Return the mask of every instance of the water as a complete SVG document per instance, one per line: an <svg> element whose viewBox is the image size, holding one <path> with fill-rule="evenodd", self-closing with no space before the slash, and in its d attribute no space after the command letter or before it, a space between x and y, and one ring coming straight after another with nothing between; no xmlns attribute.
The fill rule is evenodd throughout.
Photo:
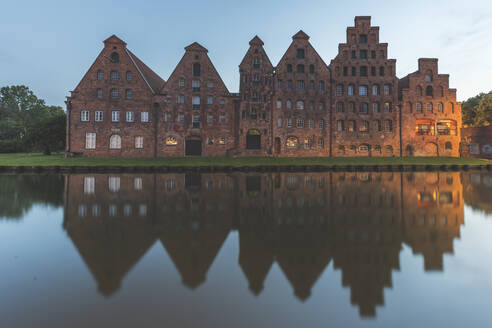
<svg viewBox="0 0 492 328"><path fill-rule="evenodd" d="M50 175L0 175L0 327L424 327L489 327L492 317L490 306L492 291L492 173L464 172L416 173L335 173L230 174L98 174Z"/></svg>

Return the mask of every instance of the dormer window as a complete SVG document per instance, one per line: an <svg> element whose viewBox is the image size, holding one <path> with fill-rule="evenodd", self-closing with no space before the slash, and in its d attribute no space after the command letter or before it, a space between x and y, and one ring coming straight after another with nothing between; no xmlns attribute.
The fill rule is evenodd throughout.
<svg viewBox="0 0 492 328"><path fill-rule="evenodd" d="M118 53L114 52L111 55L111 61L114 63L119 63L119 57Z"/></svg>

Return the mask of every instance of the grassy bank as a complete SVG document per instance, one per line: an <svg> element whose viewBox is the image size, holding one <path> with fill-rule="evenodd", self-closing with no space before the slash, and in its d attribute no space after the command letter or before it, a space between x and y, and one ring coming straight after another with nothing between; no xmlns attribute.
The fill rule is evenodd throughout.
<svg viewBox="0 0 492 328"><path fill-rule="evenodd" d="M320 157L306 158L282 158L260 157L222 158L198 157L174 158L64 158L62 154L56 154L48 156L36 153L22 153L20 154L0 154L0 166L117 166L228 166L303 165L406 165L481 165L492 164L491 160L469 158L431 157L405 157L401 158L395 157L375 157L371 158L365 157L339 158Z"/></svg>

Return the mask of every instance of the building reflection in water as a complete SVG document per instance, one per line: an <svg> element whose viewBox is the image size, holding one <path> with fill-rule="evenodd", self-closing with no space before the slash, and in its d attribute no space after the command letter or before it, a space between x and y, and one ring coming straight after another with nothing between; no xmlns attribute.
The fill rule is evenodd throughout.
<svg viewBox="0 0 492 328"><path fill-rule="evenodd" d="M358 306L361 316L375 316L377 306L384 306L384 287L392 287L392 271L400 269L399 256L403 243L422 256L425 270L443 270L443 254L453 254L453 242L460 234L460 228L464 221L464 208L462 179L469 179L459 172L391 173L333 172L329 173L227 174L78 174L66 176L65 187L65 212L64 227L98 284L99 292L109 297L120 288L122 279L156 241L162 243L180 274L184 285L194 288L205 282L207 274L229 233L237 229L239 238L239 265L248 281L250 291L256 295L260 294L272 265L276 262L291 285L295 296L303 301L309 298L313 287L332 260L334 269L342 271L342 285L350 289L352 304Z"/></svg>

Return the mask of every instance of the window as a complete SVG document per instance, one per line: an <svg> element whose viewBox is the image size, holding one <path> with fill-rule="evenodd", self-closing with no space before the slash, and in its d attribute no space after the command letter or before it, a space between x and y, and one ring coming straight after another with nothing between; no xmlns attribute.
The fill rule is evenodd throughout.
<svg viewBox="0 0 492 328"><path fill-rule="evenodd" d="M380 112L379 103L373 103L373 111L374 113L378 113Z"/></svg>
<svg viewBox="0 0 492 328"><path fill-rule="evenodd" d="M226 138L224 137L219 137L217 143L220 145L225 145L226 143Z"/></svg>
<svg viewBox="0 0 492 328"><path fill-rule="evenodd" d="M134 112L132 111L127 111L126 114L126 122L134 122Z"/></svg>
<svg viewBox="0 0 492 328"><path fill-rule="evenodd" d="M172 117L171 113L168 112L164 114L164 120L166 123L170 123L172 121Z"/></svg>
<svg viewBox="0 0 492 328"><path fill-rule="evenodd" d="M111 89L111 98L115 99L119 97L119 93L118 89Z"/></svg>
<svg viewBox="0 0 492 328"><path fill-rule="evenodd" d="M385 85L384 86L384 95L390 95L391 91L391 86L387 84Z"/></svg>
<svg viewBox="0 0 492 328"><path fill-rule="evenodd" d="M374 59L376 58L376 51L372 50L371 53L371 58Z"/></svg>
<svg viewBox="0 0 492 328"><path fill-rule="evenodd" d="M320 129L324 129L325 123L324 119L321 119L319 122L319 127Z"/></svg>
<svg viewBox="0 0 492 328"><path fill-rule="evenodd" d="M382 125L380 120L376 120L375 122L374 120L374 128L377 132L381 132L382 130Z"/></svg>
<svg viewBox="0 0 492 328"><path fill-rule="evenodd" d="M390 120L385 120L385 130L388 132L392 132L393 130L393 124L391 123L394 123Z"/></svg>
<svg viewBox="0 0 492 328"><path fill-rule="evenodd" d="M135 148L138 149L143 149L143 138L142 136L138 136L136 137L135 138Z"/></svg>
<svg viewBox="0 0 492 328"><path fill-rule="evenodd" d="M194 77L199 77L200 75L200 68L201 68L199 63L194 63L193 66L192 72Z"/></svg>
<svg viewBox="0 0 492 328"><path fill-rule="evenodd" d="M368 103L361 103L360 106L360 113L364 114L368 114L369 110L369 108L368 110L369 106Z"/></svg>
<svg viewBox="0 0 492 328"><path fill-rule="evenodd" d="M376 67L372 66L371 69L371 76L376 76Z"/></svg>
<svg viewBox="0 0 492 328"><path fill-rule="evenodd" d="M344 130L344 121L342 120L338 120L337 123L337 131L339 132L343 132Z"/></svg>
<svg viewBox="0 0 492 328"><path fill-rule="evenodd" d="M290 149L294 149L298 147L298 138L296 137L288 137L286 141L286 147Z"/></svg>
<svg viewBox="0 0 492 328"><path fill-rule="evenodd" d="M349 85L348 88L348 92L347 92L349 96L353 96L354 94L354 87L353 85Z"/></svg>
<svg viewBox="0 0 492 328"><path fill-rule="evenodd" d="M435 133L435 122L431 120L417 120L416 123L416 134L419 135L434 135Z"/></svg>
<svg viewBox="0 0 492 328"><path fill-rule="evenodd" d="M360 59L367 59L367 50L360 50Z"/></svg>
<svg viewBox="0 0 492 328"><path fill-rule="evenodd" d="M298 65L297 66L297 73L304 73L304 65L300 64Z"/></svg>
<svg viewBox="0 0 492 328"><path fill-rule="evenodd" d="M291 100L287 100L286 105L287 109L291 109L292 108L292 104Z"/></svg>
<svg viewBox="0 0 492 328"><path fill-rule="evenodd" d="M278 80L277 82L277 86L278 90L281 90L282 88L282 80Z"/></svg>
<svg viewBox="0 0 492 328"><path fill-rule="evenodd" d="M322 138L318 138L318 148L323 149L324 147L324 139Z"/></svg>
<svg viewBox="0 0 492 328"><path fill-rule="evenodd" d="M367 121L362 121L360 125L359 126L359 132L366 133L369 131L369 122Z"/></svg>
<svg viewBox="0 0 492 328"><path fill-rule="evenodd" d="M292 119L290 118L288 118L287 122L287 126L288 128L292 128Z"/></svg>
<svg viewBox="0 0 492 328"><path fill-rule="evenodd" d="M118 80L120 79L119 74L119 72L115 71L111 71L110 76L112 81L113 80Z"/></svg>
<svg viewBox="0 0 492 328"><path fill-rule="evenodd" d="M305 87L304 80L298 80L297 83L297 90L302 90L300 91L304 90Z"/></svg>
<svg viewBox="0 0 492 328"><path fill-rule="evenodd" d="M133 97L133 93L131 89L126 89L125 92L125 98L128 99L132 99Z"/></svg>
<svg viewBox="0 0 492 328"><path fill-rule="evenodd" d="M436 126L438 135L456 135L457 133L457 125L455 121L449 120L443 120L438 122L437 122Z"/></svg>
<svg viewBox="0 0 492 328"><path fill-rule="evenodd" d="M178 121L179 123L183 123L184 121L184 115L183 113L179 113L178 116Z"/></svg>
<svg viewBox="0 0 492 328"><path fill-rule="evenodd" d="M363 77L367 77L368 75L368 70L367 66L361 66L360 69L360 76Z"/></svg>
<svg viewBox="0 0 492 328"><path fill-rule="evenodd" d="M166 145L169 146L176 146L177 144L177 140L174 136L170 136L166 138Z"/></svg>
<svg viewBox="0 0 492 328"><path fill-rule="evenodd" d="M429 72L428 72L425 77L425 82L432 82L432 76L431 74L433 73Z"/></svg>
<svg viewBox="0 0 492 328"><path fill-rule="evenodd" d="M336 91L337 96L343 96L343 85L339 84L338 86L337 84Z"/></svg>
<svg viewBox="0 0 492 328"><path fill-rule="evenodd" d="M357 51L353 50L351 52L351 57L352 59L356 59L356 52Z"/></svg>
<svg viewBox="0 0 492 328"><path fill-rule="evenodd" d="M305 138L304 141L304 148L307 149L311 149L312 147L312 139L310 138Z"/></svg>
<svg viewBox="0 0 492 328"><path fill-rule="evenodd" d="M121 149L121 137L118 135L112 135L110 138L110 149Z"/></svg>
<svg viewBox="0 0 492 328"><path fill-rule="evenodd" d="M314 91L315 87L314 81L312 80L310 80L309 85L309 89L310 91Z"/></svg>
<svg viewBox="0 0 492 328"><path fill-rule="evenodd" d="M325 85L324 81L319 81L319 89L320 91L324 91L325 89Z"/></svg>
<svg viewBox="0 0 492 328"><path fill-rule="evenodd" d="M100 70L98 71L97 72L97 80L103 80L104 77L104 73Z"/></svg>
<svg viewBox="0 0 492 328"><path fill-rule="evenodd" d="M120 111L118 110L114 110L116 111L112 111L112 122L119 122L120 120Z"/></svg>
<svg viewBox="0 0 492 328"><path fill-rule="evenodd" d="M98 90L97 88L97 97L98 99L102 99L103 97L103 91L100 87Z"/></svg>
<svg viewBox="0 0 492 328"><path fill-rule="evenodd" d="M104 112L102 111L95 111L95 121L98 122L103 122L103 118Z"/></svg>
<svg viewBox="0 0 492 328"><path fill-rule="evenodd" d="M213 145L215 140L214 137L210 137L210 135L207 139L208 146L209 145Z"/></svg>
<svg viewBox="0 0 492 328"><path fill-rule="evenodd" d="M209 88L213 88L214 86L214 82L213 81L209 81L208 83L207 81L207 87Z"/></svg>
<svg viewBox="0 0 492 328"><path fill-rule="evenodd" d="M214 120L213 116L212 114L208 114L207 117L207 122L208 124L212 124Z"/></svg>
<svg viewBox="0 0 492 328"><path fill-rule="evenodd" d="M367 35L365 34L360 34L359 37L359 43L362 44L363 44L367 43Z"/></svg>
<svg viewBox="0 0 492 328"><path fill-rule="evenodd" d="M372 95L379 95L380 93L379 85L373 85L372 90Z"/></svg>
<svg viewBox="0 0 492 328"><path fill-rule="evenodd" d="M200 128L200 116L198 115L193 115L192 120L192 128Z"/></svg>
<svg viewBox="0 0 492 328"><path fill-rule="evenodd" d="M379 74L380 76L384 76L385 74L385 69L382 65L379 70Z"/></svg>
<svg viewBox="0 0 492 328"><path fill-rule="evenodd" d="M304 119L297 119L296 123L296 127L299 128L304 128Z"/></svg>
<svg viewBox="0 0 492 328"><path fill-rule="evenodd" d="M292 65L291 64L287 64L287 72L292 72Z"/></svg>
<svg viewBox="0 0 492 328"><path fill-rule="evenodd" d="M208 104L214 104L214 97L212 96L208 96L207 101Z"/></svg>
<svg viewBox="0 0 492 328"><path fill-rule="evenodd" d="M132 79L132 73L131 71L127 71L126 74L126 79L127 81L131 81Z"/></svg>
<svg viewBox="0 0 492 328"><path fill-rule="evenodd" d="M219 116L219 121L221 124L226 122L226 117L224 113L221 113Z"/></svg>
<svg viewBox="0 0 492 328"><path fill-rule="evenodd" d="M141 122L149 122L149 113L145 111L146 112L141 112Z"/></svg>
<svg viewBox="0 0 492 328"><path fill-rule="evenodd" d="M452 143L449 141L448 140L445 144L445 149L448 150L452 150Z"/></svg>
<svg viewBox="0 0 492 328"><path fill-rule="evenodd" d="M86 133L86 137L85 148L88 149L96 149L96 133Z"/></svg>
<svg viewBox="0 0 492 328"><path fill-rule="evenodd" d="M325 109L325 103L321 101L318 106L320 111L324 111Z"/></svg>
<svg viewBox="0 0 492 328"><path fill-rule="evenodd" d="M422 113L422 104L420 103L416 103L415 107L416 109L416 113Z"/></svg>
<svg viewBox="0 0 492 328"><path fill-rule="evenodd" d="M90 112L87 110L82 110L81 113L81 121L84 122L88 122L90 117Z"/></svg>
<svg viewBox="0 0 492 328"><path fill-rule="evenodd" d="M417 89L417 93L420 97L421 96L423 95L423 91L421 86L418 86Z"/></svg>
<svg viewBox="0 0 492 328"><path fill-rule="evenodd" d="M185 102L185 96L183 95L179 95L178 98L178 103L180 104L184 104Z"/></svg>
<svg viewBox="0 0 492 328"><path fill-rule="evenodd" d="M278 99L277 102L277 109L281 109L282 107L282 100Z"/></svg>
<svg viewBox="0 0 492 328"><path fill-rule="evenodd" d="M185 80L183 79L179 79L178 86L180 87L184 87L185 84Z"/></svg>
<svg viewBox="0 0 492 328"><path fill-rule="evenodd" d="M170 97L169 96L166 100L167 104L171 104L172 102L172 98Z"/></svg>
<svg viewBox="0 0 492 328"><path fill-rule="evenodd" d="M339 113L343 113L344 111L344 104L342 102L338 102L340 103L337 103L337 112Z"/></svg>
<svg viewBox="0 0 492 328"><path fill-rule="evenodd" d="M351 74L352 76L356 76L356 67L352 67L351 70Z"/></svg>
<svg viewBox="0 0 492 328"><path fill-rule="evenodd" d="M302 100L300 100L296 102L296 109L299 110L304 110L304 101Z"/></svg>
<svg viewBox="0 0 492 328"><path fill-rule="evenodd" d="M277 120L277 124L278 128L282 128L283 122L282 118L278 118Z"/></svg>
<svg viewBox="0 0 492 328"><path fill-rule="evenodd" d="M226 104L226 100L225 99L221 99L220 103L221 105L225 105Z"/></svg>
<svg viewBox="0 0 492 328"><path fill-rule="evenodd" d="M193 96L192 101L192 108L195 109L200 109L200 97L198 96Z"/></svg>
<svg viewBox="0 0 492 328"><path fill-rule="evenodd" d="M314 73L315 69L314 65L312 63L309 67L309 71L312 75Z"/></svg>
<svg viewBox="0 0 492 328"><path fill-rule="evenodd" d="M348 67L344 66L343 69L343 76L348 76Z"/></svg>
<svg viewBox="0 0 492 328"><path fill-rule="evenodd" d="M199 91L200 91L200 81L198 80L193 80L192 83L192 91L196 92Z"/></svg>
<svg viewBox="0 0 492 328"><path fill-rule="evenodd" d="M306 58L305 57L305 50L303 48L299 48L298 50L297 48L297 58L300 59Z"/></svg>
<svg viewBox="0 0 492 328"><path fill-rule="evenodd" d="M312 111L316 110L315 109L315 105L313 101L312 100L309 104L309 109Z"/></svg>
<svg viewBox="0 0 492 328"><path fill-rule="evenodd" d="M431 103L427 103L426 107L427 111L432 112L433 112L433 104Z"/></svg>
<svg viewBox="0 0 492 328"><path fill-rule="evenodd" d="M385 102L384 105L384 112L388 112L386 113L392 112L392 107L390 102Z"/></svg>
<svg viewBox="0 0 492 328"><path fill-rule="evenodd" d="M114 63L118 63L119 61L119 57L118 53L114 52L111 55L111 61Z"/></svg>
<svg viewBox="0 0 492 328"><path fill-rule="evenodd" d="M349 111L350 113L354 113L355 111L355 103L351 102L349 104Z"/></svg>
<svg viewBox="0 0 492 328"><path fill-rule="evenodd" d="M292 80L288 80L287 83L287 90L292 90Z"/></svg>
<svg viewBox="0 0 492 328"><path fill-rule="evenodd" d="M368 87L366 86L359 86L359 95L362 96L367 96L368 94Z"/></svg>
<svg viewBox="0 0 492 328"><path fill-rule="evenodd" d="M441 113L443 112L443 105L442 103L438 103L437 106L437 111Z"/></svg>
<svg viewBox="0 0 492 328"><path fill-rule="evenodd" d="M349 121L348 122L348 131L350 132L354 132L356 128L356 126L355 121L351 120Z"/></svg>
<svg viewBox="0 0 492 328"><path fill-rule="evenodd" d="M434 97L433 96L433 87L431 86L427 86L426 89L426 96Z"/></svg>

